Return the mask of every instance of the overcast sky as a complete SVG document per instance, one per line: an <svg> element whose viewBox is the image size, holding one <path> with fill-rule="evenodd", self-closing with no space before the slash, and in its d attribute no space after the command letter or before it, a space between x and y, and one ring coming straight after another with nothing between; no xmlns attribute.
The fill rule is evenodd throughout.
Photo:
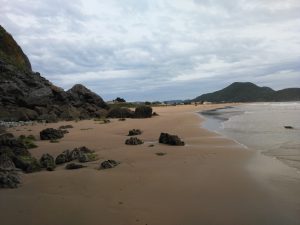
<svg viewBox="0 0 300 225"><path fill-rule="evenodd" d="M300 0L156 0L74 0L70 1L54 0L0 0L0 22L14 37L28 56L33 68L55 84L66 89L77 83L82 83L107 100L120 96L128 100L164 100L193 98L201 94L222 88L235 81L250 81L262 86L269 86L275 89L300 86Z"/></svg>

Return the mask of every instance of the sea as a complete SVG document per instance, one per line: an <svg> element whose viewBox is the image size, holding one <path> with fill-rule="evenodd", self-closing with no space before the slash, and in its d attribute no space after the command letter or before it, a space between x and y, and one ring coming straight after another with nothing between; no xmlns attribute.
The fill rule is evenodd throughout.
<svg viewBox="0 0 300 225"><path fill-rule="evenodd" d="M205 111L200 113L205 119L203 127L207 129L220 134L237 142L247 148L255 149L268 156L277 158L286 164L299 170L300 170L300 102L280 102L276 103L256 103L244 104Z"/></svg>

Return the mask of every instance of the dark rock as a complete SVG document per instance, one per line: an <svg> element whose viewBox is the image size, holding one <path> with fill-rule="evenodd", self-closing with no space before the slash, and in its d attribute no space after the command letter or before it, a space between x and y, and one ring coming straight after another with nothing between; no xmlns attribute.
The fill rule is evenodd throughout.
<svg viewBox="0 0 300 225"><path fill-rule="evenodd" d="M126 146L127 145L138 145L143 144L143 141L135 137L132 137L130 138L125 141Z"/></svg>
<svg viewBox="0 0 300 225"><path fill-rule="evenodd" d="M71 170L76 169L78 169L86 167L86 166L80 164L70 163L66 165L65 169Z"/></svg>
<svg viewBox="0 0 300 225"><path fill-rule="evenodd" d="M154 153L159 156L163 156L167 154L168 153L160 152L156 152L158 153Z"/></svg>
<svg viewBox="0 0 300 225"><path fill-rule="evenodd" d="M97 155L94 153L80 153L78 157L78 161L82 163L87 162L89 162L97 160Z"/></svg>
<svg viewBox="0 0 300 225"><path fill-rule="evenodd" d="M159 116L159 114L155 112L154 113L153 111L152 116Z"/></svg>
<svg viewBox="0 0 300 225"><path fill-rule="evenodd" d="M25 145L27 149L30 149L38 147L34 142L36 140L34 136L32 135L27 136L27 137L24 135L20 135L18 139L20 141Z"/></svg>
<svg viewBox="0 0 300 225"><path fill-rule="evenodd" d="M72 153L68 150L64 150L66 151L62 151L64 152L60 154L56 157L55 162L57 165L72 161L71 154Z"/></svg>
<svg viewBox="0 0 300 225"><path fill-rule="evenodd" d="M0 169L0 188L17 188L20 183L20 178L16 171L1 171Z"/></svg>
<svg viewBox="0 0 300 225"><path fill-rule="evenodd" d="M68 129L75 128L71 125L63 125L58 128L60 129Z"/></svg>
<svg viewBox="0 0 300 225"><path fill-rule="evenodd" d="M85 104L88 103L90 104L89 107L97 106L91 111L95 112L99 107L102 108L107 108L107 106L106 104L100 96L91 91L87 88L80 84L76 84L69 90L67 92L69 98L73 104L73 105L80 106Z"/></svg>
<svg viewBox="0 0 300 225"><path fill-rule="evenodd" d="M128 136L133 136L142 134L142 131L139 129L131 129L133 130L129 130Z"/></svg>
<svg viewBox="0 0 300 225"><path fill-rule="evenodd" d="M186 144L182 141L181 140L177 135L171 135L167 133L161 133L159 139L159 143L165 144L172 145L182 146Z"/></svg>
<svg viewBox="0 0 300 225"><path fill-rule="evenodd" d="M152 115L152 108L149 106L144 105L136 107L134 115L135 115L135 118L150 118Z"/></svg>
<svg viewBox="0 0 300 225"><path fill-rule="evenodd" d="M64 132L62 130L58 130L53 128L47 128L43 130L40 133L40 139L43 140L48 140L59 139L64 137Z"/></svg>
<svg viewBox="0 0 300 225"><path fill-rule="evenodd" d="M289 129L294 129L294 127L290 126L284 126L284 128Z"/></svg>
<svg viewBox="0 0 300 225"><path fill-rule="evenodd" d="M108 113L107 117L112 118L133 118L134 116L134 112L128 108L122 107L115 107L117 108L113 108L108 111Z"/></svg>
<svg viewBox="0 0 300 225"><path fill-rule="evenodd" d="M16 167L23 170L24 172L29 173L36 172L41 170L41 167L39 163L35 158L30 155L26 156L15 156L13 159L13 161Z"/></svg>
<svg viewBox="0 0 300 225"><path fill-rule="evenodd" d="M7 134L0 135L0 148L1 150L5 148L10 150L12 153L13 154L17 156L28 156L30 155L29 151L28 151L26 146L22 143L22 141L15 139L12 134L7 133Z"/></svg>
<svg viewBox="0 0 300 225"><path fill-rule="evenodd" d="M75 160L77 160L80 162L88 162L93 161L97 159L97 156L94 152L94 151L84 146L78 148L74 148L72 151L68 150L65 151L57 156L55 162L57 164L61 164Z"/></svg>
<svg viewBox="0 0 300 225"><path fill-rule="evenodd" d="M40 164L42 168L46 168L48 171L52 171L55 170L56 166L53 156L52 156L49 154L43 154L41 158L40 159Z"/></svg>
<svg viewBox="0 0 300 225"><path fill-rule="evenodd" d="M114 160L105 160L107 161L102 161L104 162L100 163L100 169L108 169L113 168L120 164L121 163Z"/></svg>
<svg viewBox="0 0 300 225"><path fill-rule="evenodd" d="M11 161L11 157L10 155L5 153L1 153L0 158L0 171L12 171L16 169L14 164L12 160Z"/></svg>

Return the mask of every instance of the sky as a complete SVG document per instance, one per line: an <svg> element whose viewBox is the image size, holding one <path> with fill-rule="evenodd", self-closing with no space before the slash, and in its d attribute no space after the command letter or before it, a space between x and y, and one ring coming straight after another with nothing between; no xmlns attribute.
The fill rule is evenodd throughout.
<svg viewBox="0 0 300 225"><path fill-rule="evenodd" d="M190 99L205 93L218 90L236 81L249 81L261 86L268 86L276 90L289 87L300 87L300 0L156 0L74 0L70 1L56 0L0 0L0 23L16 40L30 59L34 71L38 71L53 83L67 90L77 83L82 83L108 101L119 96L131 101L185 99Z"/></svg>

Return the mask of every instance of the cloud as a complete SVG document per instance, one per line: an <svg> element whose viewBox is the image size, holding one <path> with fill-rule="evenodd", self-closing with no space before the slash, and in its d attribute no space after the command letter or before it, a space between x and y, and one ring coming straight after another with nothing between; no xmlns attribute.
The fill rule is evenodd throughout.
<svg viewBox="0 0 300 225"><path fill-rule="evenodd" d="M56 0L0 0L0 22L15 38L30 58L34 70L41 72L45 77L66 89L77 83L83 83L108 100L118 96L124 97L129 100L158 100L191 98L206 92L216 90L235 81L249 81L279 89L300 84L300 32L298 28L300 24L300 4L298 0L256 0L252 1L240 0L219 1L215 0L113 0L109 1L87 0L62 1Z"/></svg>

